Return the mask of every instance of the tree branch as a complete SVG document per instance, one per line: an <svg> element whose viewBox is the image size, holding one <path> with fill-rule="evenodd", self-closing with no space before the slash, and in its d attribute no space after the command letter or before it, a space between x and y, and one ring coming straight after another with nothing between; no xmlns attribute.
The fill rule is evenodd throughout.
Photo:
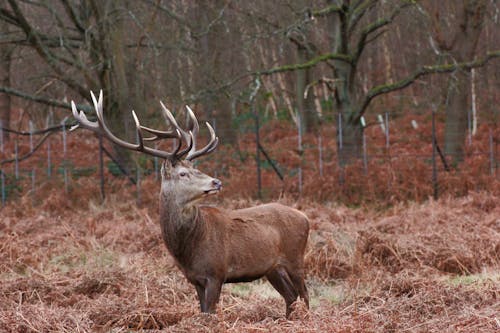
<svg viewBox="0 0 500 333"><path fill-rule="evenodd" d="M0 161L0 165L4 165L5 164L15 162L16 160L19 162L24 160L28 158L34 154L42 145L47 138L52 134L56 132L46 132L42 137L36 145L35 145L31 151L20 157L16 157Z"/></svg>
<svg viewBox="0 0 500 333"><path fill-rule="evenodd" d="M426 75L433 74L438 74L449 73L458 70L468 70L470 69L484 66L489 60L500 57L500 50L488 52L486 56L480 59L468 62L428 66L424 66L417 70L407 77L401 80L391 84L385 84L377 86L369 90L360 108L355 120L363 115L371 101L377 96L406 88L419 78Z"/></svg>
<svg viewBox="0 0 500 333"><path fill-rule="evenodd" d="M252 74L257 75L270 75L283 72L298 70L305 69L313 67L322 62L333 59L343 61L349 63L351 63L352 60L350 56L344 54L330 53L326 53L328 54L323 54L316 57L304 63L294 64L275 67L267 70L259 71Z"/></svg>
<svg viewBox="0 0 500 333"><path fill-rule="evenodd" d="M80 93L83 97L86 93L87 89L76 81L67 76L65 76L61 69L57 65L57 60L61 61L61 58L56 56L54 53L50 52L42 42L39 34L27 20L17 3L13 0L9 0L9 2L14 14L19 22L20 27L26 35L27 40L38 53L59 77L62 80L69 86Z"/></svg>
<svg viewBox="0 0 500 333"><path fill-rule="evenodd" d="M65 123L65 125L59 125L48 127L46 128L33 131L19 131L4 127L0 127L3 131L23 136L38 135L45 134L49 132L53 132L61 130L63 127L68 128L70 128L75 125L78 125L78 122L76 120L71 123Z"/></svg>
<svg viewBox="0 0 500 333"><path fill-rule="evenodd" d="M313 10L312 13L313 17L316 17L327 16L332 13L337 13L342 11L345 9L341 6L337 5L331 5L321 9L317 10Z"/></svg>
<svg viewBox="0 0 500 333"><path fill-rule="evenodd" d="M391 12L389 16L380 19L369 24L362 30L359 38L357 44L355 52L353 58L355 63L356 63L368 42L367 41L368 36L383 27L387 25L392 23L394 19L398 16L401 10L411 5L414 2L408 1L404 1L401 5L397 7Z"/></svg>
<svg viewBox="0 0 500 333"><path fill-rule="evenodd" d="M0 86L0 92L19 97L39 103L51 106L67 109L71 109L70 103L64 102L58 100L45 97L37 96L26 93L12 88ZM85 111L92 111L93 109L89 105L77 104L78 109Z"/></svg>

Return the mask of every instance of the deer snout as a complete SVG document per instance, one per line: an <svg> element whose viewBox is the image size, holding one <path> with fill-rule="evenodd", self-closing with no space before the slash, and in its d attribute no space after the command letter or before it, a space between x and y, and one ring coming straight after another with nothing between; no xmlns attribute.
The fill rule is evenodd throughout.
<svg viewBox="0 0 500 333"><path fill-rule="evenodd" d="M220 190L222 187L222 182L218 179L213 179L212 181L212 185L218 190Z"/></svg>

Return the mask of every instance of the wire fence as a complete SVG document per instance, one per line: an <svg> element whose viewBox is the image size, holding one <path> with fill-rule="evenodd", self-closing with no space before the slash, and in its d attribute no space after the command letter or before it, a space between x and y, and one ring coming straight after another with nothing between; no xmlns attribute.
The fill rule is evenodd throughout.
<svg viewBox="0 0 500 333"><path fill-rule="evenodd" d="M408 173L419 163L424 175L420 182L431 185L432 196L438 199L440 187L439 175L451 170L449 155L445 156L438 142L444 130L443 120L432 113L431 126L423 126L423 122L428 123L428 114L416 119L404 118L404 127L401 119L391 120L391 113L377 115L370 120L361 118L363 128L361 153L353 157L354 163L345 164L339 159L344 148L342 120L322 126L316 134L304 135L302 130L288 123L289 134L280 142L264 134L273 123L263 122L256 110L251 110L252 115L241 129L246 133L246 144L241 145L239 156L245 155L246 159L232 157L223 164L225 152L215 153L202 171L221 177L228 172L223 165L233 164L233 168L244 170L246 180L254 179L253 194L261 199L277 183L283 183L282 189L301 196L313 182L336 184L331 190L346 191L346 185L358 183L360 192L373 185L367 183L370 177L376 177L382 164L393 174L391 182L399 181L397 173L404 169ZM69 129L74 123L66 118L57 124L49 126L49 119L45 128L37 130L30 121L27 131L17 131L0 126L0 181L2 205L24 192L35 198L47 182L52 181L61 185L61 191L70 192L72 180L87 177L99 183L100 197L105 198L106 177L126 177L136 188L137 201L141 203L141 182L148 177L160 180L158 158L138 158L136 170L128 171L120 165L103 139L92 134L75 136ZM497 181L498 159L498 132L495 122L479 128L480 133L472 134L472 130L468 131L466 142L466 158L481 157L481 167L474 169L475 176L488 177ZM81 155L90 153L94 156L83 160ZM467 165L457 169L459 178ZM469 118L469 129L473 128ZM82 143L81 137L88 138ZM11 136L7 142L6 135Z"/></svg>

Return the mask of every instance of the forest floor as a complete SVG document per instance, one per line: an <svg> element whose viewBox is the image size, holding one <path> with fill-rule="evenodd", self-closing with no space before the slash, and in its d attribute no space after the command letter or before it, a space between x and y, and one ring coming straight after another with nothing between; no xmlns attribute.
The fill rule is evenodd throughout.
<svg viewBox="0 0 500 333"><path fill-rule="evenodd" d="M62 190L50 189L43 193L46 199L38 206L32 206L28 194L0 210L0 332L74 332L154 330L181 332L499 332L500 325L500 197L485 193L472 193L464 197L395 205L387 209L349 208L345 206L284 199L280 201L305 211L311 221L311 230L306 257L308 286L311 302L309 311L298 301L289 320L284 317L285 305L278 293L265 280L224 286L217 313L213 315L200 314L195 291L175 266L161 239L155 193L144 199L145 204L137 206L133 194L110 194L103 203L84 194L90 190L83 183L81 193L67 197ZM217 204L226 208L236 208L257 204L249 200L218 199Z"/></svg>
<svg viewBox="0 0 500 333"><path fill-rule="evenodd" d="M125 332L139 330L187 332L500 332L500 184L496 175L490 175L488 137L478 135L467 149L469 155L457 172L439 171L440 200L432 200L429 127L420 126L419 138L407 139L411 129L402 125L391 135L392 147L379 158L377 147L372 147L372 157L365 173L359 163L351 169L339 170L335 160L335 137L325 135L325 177L318 176L315 137L308 138L304 161L296 151L296 131L280 123L266 125L273 130L262 130L264 143L281 168L289 168L282 183L269 166L262 170L265 201L275 198L306 213L312 222L306 257L310 310L298 301L290 318L285 319L285 302L267 281L224 285L216 315L200 314L195 290L175 266L161 238L158 220L158 184L153 174L143 177L140 189L111 174L109 167L105 171L106 200L99 200L96 139L86 131L72 132L67 139L68 159L63 154L61 135L52 137L51 142L54 173L51 179L45 176L47 153L45 148L20 164L21 177L15 180L12 165L4 169L10 190L6 206L0 209L0 332ZM246 135L239 142L238 152L223 146L201 163L202 171L221 178L225 184L222 193L207 203L230 209L253 206L256 186L252 135ZM298 195L295 168L304 163L303 193ZM66 186L62 180L61 167L69 163L74 170ZM367 132L371 142L386 142L374 125ZM12 156L15 139L6 146L4 159ZM19 140L19 151L29 151L29 141ZM339 182L340 172L344 172L344 182ZM410 127L409 118L400 121ZM142 161L151 168L153 161Z"/></svg>

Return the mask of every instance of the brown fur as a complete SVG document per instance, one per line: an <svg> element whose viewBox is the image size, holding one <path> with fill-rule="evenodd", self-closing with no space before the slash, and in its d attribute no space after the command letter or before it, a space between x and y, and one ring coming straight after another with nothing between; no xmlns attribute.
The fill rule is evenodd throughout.
<svg viewBox="0 0 500 333"><path fill-rule="evenodd" d="M187 198L198 198L207 188L208 184L215 184L219 181L199 172L187 163L183 162L174 166L167 162L163 168L162 191L160 197L160 221L164 240L169 251L186 277L196 287L202 312L214 312L223 283L251 281L265 276L274 287L285 299L287 317L291 310L291 304L300 296L308 306L308 295L304 280L304 254L309 231L309 225L307 217L297 210L277 203L272 203L244 209L229 211L212 207L198 205L196 200L191 201ZM193 193L182 193L185 199L182 203L177 200L177 192L186 190ZM185 181L178 176L180 172L191 174Z"/></svg>

